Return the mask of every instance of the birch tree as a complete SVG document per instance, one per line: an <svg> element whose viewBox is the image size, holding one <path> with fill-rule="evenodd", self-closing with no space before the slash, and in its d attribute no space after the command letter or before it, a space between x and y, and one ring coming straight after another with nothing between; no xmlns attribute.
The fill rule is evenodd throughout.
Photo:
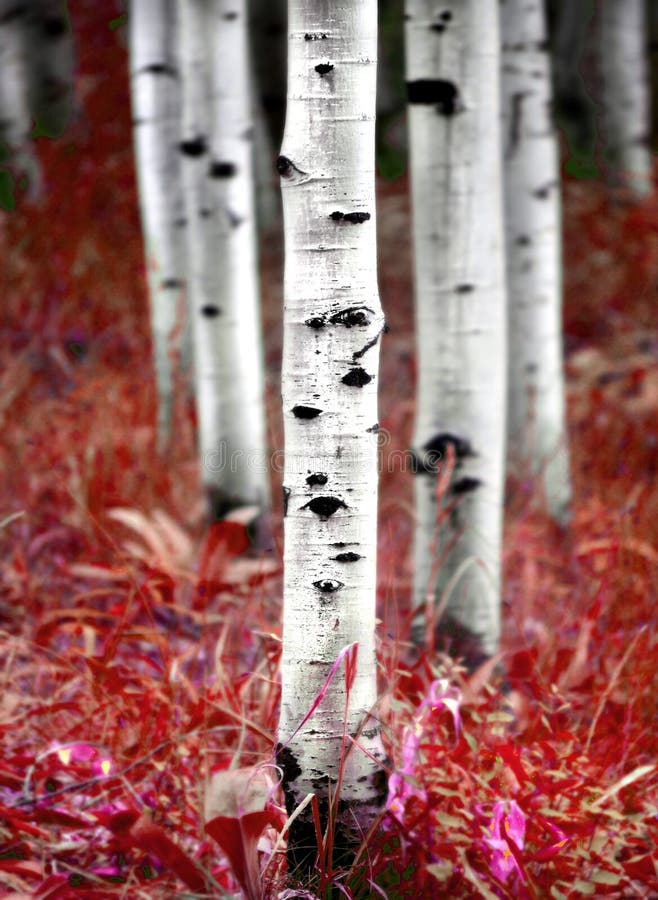
<svg viewBox="0 0 658 900"><path fill-rule="evenodd" d="M469 666L496 651L499 638L500 568L506 376L506 324L501 186L498 15L498 0L454 0L437 5L433 0L407 0L405 30L412 198L418 378L414 447L418 470L416 478L415 597L432 622L437 602L445 611L439 623L444 633L456 630ZM438 548L433 539L437 520L436 477L451 446L456 462L449 490L443 501L450 511L442 521ZM412 636L419 641L425 631L422 617L415 618Z"/></svg>
<svg viewBox="0 0 658 900"><path fill-rule="evenodd" d="M30 61L28 87L29 102L39 132L52 137L60 136L68 124L73 106L74 60L72 32L68 14L66 0L32 0L27 21L27 37L30 53Z"/></svg>
<svg viewBox="0 0 658 900"><path fill-rule="evenodd" d="M603 83L603 114L606 145L613 181L629 188L640 197L651 190L651 157L649 149L649 100L646 43L647 26L644 0L600 0L600 60Z"/></svg>
<svg viewBox="0 0 658 900"><path fill-rule="evenodd" d="M502 45L502 96L509 319L508 384L508 446L515 464L523 457L529 457L536 472L542 472L549 511L562 524L568 516L570 500L569 466L566 438L562 338L560 185L557 142L552 117L551 83L543 0L503 0L501 5Z"/></svg>
<svg viewBox="0 0 658 900"><path fill-rule="evenodd" d="M29 143L32 127L29 90L30 77L27 32L28 7L17 7L9 0L0 0L0 139L4 145L2 149L12 168L27 176L33 195L38 192L40 181L38 162Z"/></svg>
<svg viewBox="0 0 658 900"><path fill-rule="evenodd" d="M260 319L254 204L251 101L245 0L181 0L181 61L183 77L183 138L181 144L187 216L188 287L195 345L196 386L202 478L210 503L211 518L218 518L236 506L255 505L262 511L268 506L268 476L264 404L265 386Z"/></svg>
<svg viewBox="0 0 658 900"><path fill-rule="evenodd" d="M278 755L289 813L310 793L318 795L323 827L327 824L330 797L334 799L335 847L341 856L366 833L383 803L380 728L370 713L376 703L375 632L377 473L377 394L379 343L384 327L376 277L374 154L377 0L354 0L341 4L339 16L329 0L290 0L288 105L282 152L277 162L282 184L285 237L283 399L286 456L284 477L285 527L282 692ZM306 870L312 865L316 843L311 805L307 805L292 825L288 860ZM349 664L357 642L356 675ZM343 667L353 674L348 690Z"/></svg>
<svg viewBox="0 0 658 900"><path fill-rule="evenodd" d="M159 445L163 448L169 438L173 405L173 358L185 264L183 230L185 225L180 168L180 83L175 51L176 32L173 0L134 0L130 7L129 26L132 108L138 189L147 263L147 276L150 300L152 338L158 402L157 429Z"/></svg>

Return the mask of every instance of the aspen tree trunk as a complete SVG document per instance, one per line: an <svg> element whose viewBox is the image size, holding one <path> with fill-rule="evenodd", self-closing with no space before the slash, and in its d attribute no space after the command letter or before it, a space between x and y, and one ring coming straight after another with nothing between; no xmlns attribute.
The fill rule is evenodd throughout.
<svg viewBox="0 0 658 900"><path fill-rule="evenodd" d="M33 195L38 193L40 184L40 174L38 162L29 144L32 127L32 118L29 102L29 51L27 39L27 29L28 7L18 7L10 0L0 0L0 151L7 156L12 169L27 175Z"/></svg>
<svg viewBox="0 0 658 900"><path fill-rule="evenodd" d="M185 265L183 228L184 224L179 148L180 122L180 85L175 51L175 22L173 0L133 0L130 8L129 29L132 106L137 176L147 267L158 405L157 432L161 449L169 439L173 404L173 371L172 358Z"/></svg>
<svg viewBox="0 0 658 900"><path fill-rule="evenodd" d="M506 391L506 326L500 148L498 0L452 0L438 5L432 0L406 0L406 51L415 270L418 388L414 446L419 470L416 477L415 596L418 603L446 603L446 610L439 624L444 635L454 629L461 653L471 667L497 650L499 637L501 532ZM446 502L453 510L442 523L438 558L431 550L437 517L436 472L451 445L457 461ZM425 622L417 617L413 629L414 640L421 640ZM434 584L433 569L439 563L438 579Z"/></svg>
<svg viewBox="0 0 658 900"><path fill-rule="evenodd" d="M377 397L379 342L384 326L376 277L374 153L377 17L376 0L352 0L341 5L340 16L328 0L290 0L288 106L282 153L277 162L282 184L285 238L283 400L286 451L284 480L285 528L282 693L278 755L289 813L311 792L316 793L325 825L330 795L341 792L336 811L336 848L341 855L349 856L349 847L365 833L383 804L383 775L376 761L383 756L378 723L368 715L377 701L375 643L377 468ZM289 861L306 869L312 865L316 841L310 805L291 827ZM342 650L358 641L357 672L348 693L341 663L317 709L302 726ZM358 734L359 748L348 740ZM342 757L345 771L339 785Z"/></svg>
<svg viewBox="0 0 658 900"><path fill-rule="evenodd" d="M552 118L551 83L543 0L505 0L501 3L503 132L509 314L508 379L508 447L518 463L520 457L530 457L534 470L543 472L545 492L551 516L562 524L568 519L570 499L569 465L566 439L562 336L562 314L560 184L557 141Z"/></svg>
<svg viewBox="0 0 658 900"><path fill-rule="evenodd" d="M607 153L612 169L611 174L613 181L628 187L637 195L646 195L651 189L651 157L648 144L650 127L647 58L646 53L646 13L644 0L600 0L600 55L603 84L603 111Z"/></svg>
<svg viewBox="0 0 658 900"><path fill-rule="evenodd" d="M61 136L69 121L73 105L74 73L74 56L71 24L69 19L66 0L32 0L28 24L28 36L30 51L30 69L29 88L30 104L36 123L38 131L51 137Z"/></svg>
<svg viewBox="0 0 658 900"><path fill-rule="evenodd" d="M199 123L199 135L205 135L210 124L209 140L202 191L195 215L205 253L202 270L195 272L192 287L197 365L197 391L203 480L211 500L211 515L218 518L236 506L254 505L266 511L269 497L265 417L265 385L260 315L253 171L253 133L245 0L210 0L207 28L210 86L209 121Z"/></svg>

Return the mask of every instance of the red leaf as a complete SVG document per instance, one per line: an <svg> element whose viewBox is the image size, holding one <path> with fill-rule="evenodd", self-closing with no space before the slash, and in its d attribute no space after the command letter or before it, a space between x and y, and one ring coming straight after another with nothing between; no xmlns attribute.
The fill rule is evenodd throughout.
<svg viewBox="0 0 658 900"><path fill-rule="evenodd" d="M283 826L275 810L269 808L264 810L247 813L239 817L218 816L206 823L205 830L220 846L228 859L234 876L247 896L249 900L259 900L261 895L257 848L258 839L265 827L270 824L279 829Z"/></svg>
<svg viewBox="0 0 658 900"><path fill-rule="evenodd" d="M205 892L205 881L203 875L192 859L173 842L161 826L153 823L147 813L140 814L134 810L125 810L114 814L103 824L116 835L140 849L157 857L161 863L169 868L189 887L194 891Z"/></svg>

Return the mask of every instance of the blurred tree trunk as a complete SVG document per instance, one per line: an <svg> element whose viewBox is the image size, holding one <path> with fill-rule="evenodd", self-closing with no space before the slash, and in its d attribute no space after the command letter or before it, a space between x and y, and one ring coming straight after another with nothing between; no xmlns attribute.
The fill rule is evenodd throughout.
<svg viewBox="0 0 658 900"><path fill-rule="evenodd" d="M374 145L377 41L377 0L349 0L334 17L327 2L290 0L288 106L282 153L276 164L282 180L285 239L283 401L285 432L285 557L281 712L277 761L283 771L286 802L290 814L310 791L317 795L324 828L327 824L330 796L334 798L335 860L344 862L372 824L383 803L383 774L376 761L383 756L378 723L368 715L377 701L375 642L377 494L377 396L379 343L384 327L376 276ZM291 826L289 862L306 874L313 863L317 845L310 804ZM347 691L345 675L349 654L332 670L342 651L358 641L357 671ZM303 722L330 676L325 695L307 722ZM349 740L352 735L370 756Z"/></svg>
<svg viewBox="0 0 658 900"><path fill-rule="evenodd" d="M29 94L31 56L29 48L28 35L29 6L18 7L10 0L0 0L0 142L0 165L6 165L18 175L23 174L27 176L30 192L34 197L40 190L40 174L38 161L30 144L33 120Z"/></svg>
<svg viewBox="0 0 658 900"><path fill-rule="evenodd" d="M503 132L509 312L508 381L508 445L514 465L529 457L534 471L542 471L549 510L555 520L563 524L569 516L570 492L568 455L566 439L562 337L562 312L560 184L557 141L552 116L550 65L547 47L543 0L505 0L501 3Z"/></svg>
<svg viewBox="0 0 658 900"><path fill-rule="evenodd" d="M606 153L610 166L610 176L613 183L623 185L640 197L651 191L651 157L649 149L650 128L648 71L646 50L647 38L647 20L644 0L600 0L600 60L603 83L603 113Z"/></svg>
<svg viewBox="0 0 658 900"><path fill-rule="evenodd" d="M138 187L146 256L158 404L157 429L159 446L163 449L170 436L173 402L173 355L176 348L175 333L178 322L178 307L182 292L185 261L183 232L184 220L179 146L180 134L180 82L175 52L176 30L173 0L134 0L130 7L129 30L132 106Z"/></svg>
<svg viewBox="0 0 658 900"><path fill-rule="evenodd" d="M245 0L194 0L185 6L208 9L205 23L197 21L197 46L206 40L207 72L195 74L204 78L210 90L196 99L206 107L202 114L186 120L188 148L196 141L204 147L198 163L188 151L185 164L195 184L190 186L190 284L195 334L199 436L203 481L209 497L211 517L219 518L237 506L256 506L261 514L269 508L269 470L266 452L265 385L261 329L253 170L253 130ZM194 97L187 97L186 109L195 105Z"/></svg>
<svg viewBox="0 0 658 900"><path fill-rule="evenodd" d="M504 240L501 191L498 0L451 0L438 7L433 0L406 0L406 49L415 275L418 388L414 446L418 469L416 478L415 597L419 605L427 604L427 620L418 615L411 631L419 643L438 608L446 606L438 624L442 643L452 635L453 649L471 668L496 651L499 642L501 540L506 391L506 326ZM440 509L437 504L437 469L442 470L449 447L457 460L442 506L450 512L442 519L438 545L433 538Z"/></svg>
<svg viewBox="0 0 658 900"><path fill-rule="evenodd" d="M59 137L68 125L73 107L74 71L74 59L72 31L65 0L32 0L28 25L28 39L30 51L30 67L29 90L30 104L39 133L52 137Z"/></svg>

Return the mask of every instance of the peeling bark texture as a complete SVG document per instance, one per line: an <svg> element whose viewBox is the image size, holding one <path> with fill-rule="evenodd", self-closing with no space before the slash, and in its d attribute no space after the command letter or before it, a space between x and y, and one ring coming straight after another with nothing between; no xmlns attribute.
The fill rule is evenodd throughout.
<svg viewBox="0 0 658 900"><path fill-rule="evenodd" d="M374 146L377 25L377 0L354 0L341 4L339 16L330 0L289 0L288 108L282 153L277 162L282 184L285 241L283 399L286 456L284 481L289 491L285 528L282 693L278 759L283 771L287 809L291 813L310 791L317 794L326 825L328 795L336 792L342 757L346 758L337 811L335 860L344 863L373 822L383 803L381 730L371 713L377 701L375 653L377 442L371 428L377 417L379 341L384 325L376 277L375 157ZM291 826L289 859L294 875L307 876L317 852L310 805ZM300 728L342 649L358 641L357 673L347 698L343 663L336 671L322 700L307 722ZM368 348L356 370L352 358L367 344ZM343 736L359 734L358 742L370 756ZM338 210L347 210L351 219L333 216ZM336 547L349 547L349 552L336 555ZM317 66L333 66L323 75Z"/></svg>
<svg viewBox="0 0 658 900"><path fill-rule="evenodd" d="M630 188L638 197L651 192L651 157L649 149L650 130L648 64L646 50L647 23L644 0L600 0L600 60L603 83L603 115L606 149L611 168L609 174L612 182Z"/></svg>
<svg viewBox="0 0 658 900"><path fill-rule="evenodd" d="M441 646L446 640L445 621L453 620L480 645L480 653L493 655L499 642L501 540L506 376L506 333L504 241L501 189L498 0L454 0L437 5L433 0L406 0L406 67L408 83L433 85L432 89L413 88L409 110L418 366L418 387L414 448L419 468L415 480L417 522L415 536L415 599L418 606L446 602L445 615L439 624ZM443 501L457 510L442 521L437 560L431 554L437 515L436 480L449 444L455 452L454 491L450 490ZM426 631L423 611L413 622L412 637L420 644ZM438 564L438 579L433 581L434 564ZM452 98L448 113L445 98Z"/></svg>
<svg viewBox="0 0 658 900"><path fill-rule="evenodd" d="M12 0L0 0L0 149L7 158L12 169L27 176L32 197L38 195L40 187L40 171L38 161L30 145L30 136L32 128L32 114L30 108L29 86L30 76L30 52L28 38L28 28L29 6L18 4Z"/></svg>
<svg viewBox="0 0 658 900"><path fill-rule="evenodd" d="M569 516L570 498L569 462L566 435L562 333L561 233L560 188L557 140L552 117L550 66L547 47L543 0L505 0L501 5L502 55L502 99L509 319L508 344L508 455L517 464L521 458L530 458L534 472L542 472L549 511L556 521L564 525Z"/></svg>
<svg viewBox="0 0 658 900"><path fill-rule="evenodd" d="M184 219L180 161L180 83L175 47L177 29L173 0L134 0L130 7L129 32L132 107L138 188L147 267L154 358L158 401L157 432L159 445L162 450L169 440L173 405L173 356L176 350L175 341L185 265L184 243L179 223Z"/></svg>
<svg viewBox="0 0 658 900"><path fill-rule="evenodd" d="M73 107L74 81L74 59L72 30L65 0L32 0L27 22L30 57L29 100L38 131L51 137L61 136L69 122Z"/></svg>
<svg viewBox="0 0 658 900"><path fill-rule="evenodd" d="M257 268L252 153L252 128L245 0L179 0L183 102L182 164L186 203L188 266L188 297L193 323L200 456L202 480L209 504L209 518L220 518L237 506L257 506L264 514L269 508L269 499L264 400L265 395ZM184 148L199 147L199 153L184 152Z"/></svg>

